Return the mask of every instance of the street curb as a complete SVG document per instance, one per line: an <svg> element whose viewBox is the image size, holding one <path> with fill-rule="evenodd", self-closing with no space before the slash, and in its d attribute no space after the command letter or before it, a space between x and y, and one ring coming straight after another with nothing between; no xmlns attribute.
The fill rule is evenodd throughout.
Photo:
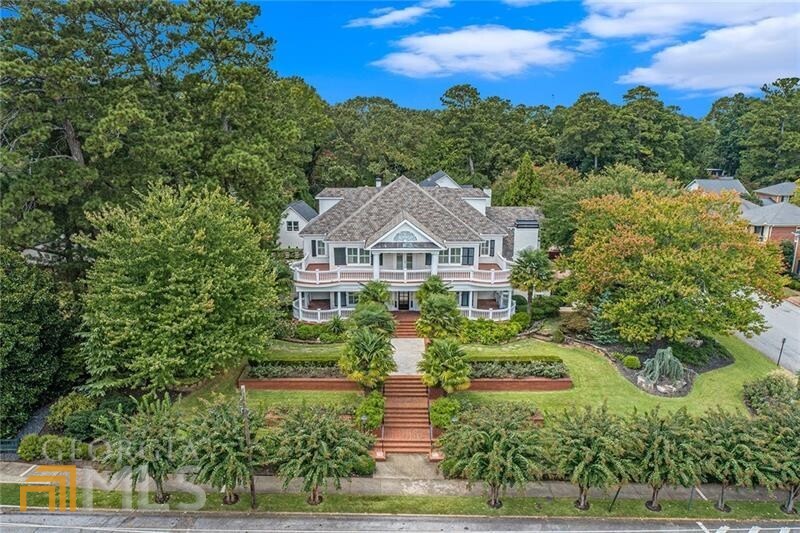
<svg viewBox="0 0 800 533"><path fill-rule="evenodd" d="M784 519L767 518L729 519L722 517L717 518L711 517L665 517L661 516L643 517L608 517L585 515L494 515L472 514L418 514L317 512L317 513L294 511L211 511L204 510L192 511L183 511L150 509L146 510L97 508L89 510L81 508L71 512L49 511L49 508L29 506L28 510L41 511L47 511L54 515L97 514L116 515L124 513L145 514L157 514L167 516L184 516L196 514L213 517L280 517L316 518L327 517L359 518L368 516L402 518L420 518L505 519L574 520L589 519L613 521L668 521L695 522L699 520L712 521L723 521L727 523L773 522L781 524L787 523ZM26 514L18 510L18 506L2 504L0 508L0 515L7 514ZM800 525L800 515L798 517L795 521Z"/></svg>

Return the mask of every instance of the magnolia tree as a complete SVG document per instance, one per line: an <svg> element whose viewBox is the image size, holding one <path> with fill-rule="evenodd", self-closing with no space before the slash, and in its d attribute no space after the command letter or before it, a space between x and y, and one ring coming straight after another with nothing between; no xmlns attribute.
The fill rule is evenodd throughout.
<svg viewBox="0 0 800 533"><path fill-rule="evenodd" d="M591 307L604 298L600 319L608 322L622 339L631 342L651 343L661 340L677 341L709 331L723 333L735 331L754 334L765 330L764 320L759 311L760 300L775 304L781 300L781 255L774 245L761 243L740 218L739 205L732 197L692 192L669 196L636 191L631 197L610 196L582 201L573 253L567 264L572 274L570 299Z"/></svg>

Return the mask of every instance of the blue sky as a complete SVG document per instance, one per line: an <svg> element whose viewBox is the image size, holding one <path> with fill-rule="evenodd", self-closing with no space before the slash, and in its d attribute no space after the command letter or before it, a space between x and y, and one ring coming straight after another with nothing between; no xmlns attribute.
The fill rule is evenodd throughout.
<svg viewBox="0 0 800 533"><path fill-rule="evenodd" d="M438 108L440 95L453 84L471 83L485 96L496 95L524 104L570 105L583 92L596 91L611 102L620 102L625 90L642 83L657 90L665 102L695 116L704 116L715 98L740 91L756 94L762 84L783 76L800 75L800 5L796 2L660 2L612 0L557 1L517 0L490 2L439 0L385 2L324 2L276 1L260 2L261 15L256 22L258 29L278 40L273 66L282 76L298 75L314 86L325 99L333 104L355 96L385 96L406 107Z"/></svg>

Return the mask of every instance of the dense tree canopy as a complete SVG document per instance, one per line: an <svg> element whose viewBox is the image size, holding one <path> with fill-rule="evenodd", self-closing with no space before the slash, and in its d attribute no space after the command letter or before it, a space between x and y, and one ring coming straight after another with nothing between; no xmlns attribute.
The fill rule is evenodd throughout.
<svg viewBox="0 0 800 533"><path fill-rule="evenodd" d="M277 299L270 257L260 246L258 235L248 218L246 207L221 191L197 190L187 186L177 193L164 186L155 186L131 208L107 207L88 216L99 232L95 239L85 238L79 241L98 257L88 275L84 319L86 338L83 348L94 391L123 387L167 388L181 381L206 378L233 361L260 354L271 337Z"/></svg>
<svg viewBox="0 0 800 533"><path fill-rule="evenodd" d="M690 192L669 196L660 196L650 192L634 192L631 197L612 195L583 201L578 215L574 252L568 264L574 279L573 301L593 305L605 297L600 318L609 322L626 341L649 342L662 339L677 341L704 332L733 332L757 333L763 330L764 320L758 310L758 298L777 303L781 297L781 255L775 246L761 244L740 218L738 204L732 197Z"/></svg>

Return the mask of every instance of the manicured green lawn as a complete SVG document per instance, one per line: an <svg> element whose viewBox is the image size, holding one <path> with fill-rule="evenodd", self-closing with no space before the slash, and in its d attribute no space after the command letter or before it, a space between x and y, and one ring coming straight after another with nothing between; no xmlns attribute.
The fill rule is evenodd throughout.
<svg viewBox="0 0 800 533"><path fill-rule="evenodd" d="M276 406L298 406L304 404L325 405L333 407L351 403L357 400L360 394L352 392L283 391L266 391L248 390L248 405L252 408L261 407L266 409ZM201 399L209 400L217 393L231 398L240 394L236 389L236 379L244 366L244 362L204 383L179 401L177 407L183 412L195 411L201 407ZM338 359L342 348L341 344L304 344L275 341L270 348L269 356L278 359Z"/></svg>
<svg viewBox="0 0 800 533"><path fill-rule="evenodd" d="M332 493L325 493L322 505L311 507L306 502L307 494L258 494L257 499L258 510L273 512L315 512L464 515L513 516L582 516L605 517L642 517L726 519L771 519L786 520L786 515L780 512L778 500L767 502L729 501L732 513L721 513L715 510L711 501L694 500L691 511L687 511L686 501L661 500L663 511L659 513L652 513L646 510L640 500L619 499L611 512L607 511L610 501L606 499L591 500L591 508L585 512L579 512L573 506L573 498L550 499L513 496L513 492L503 499L504 504L501 509L493 510L486 505L484 497L442 496L369 496ZM222 505L220 493L212 493L207 495L203 511L250 511L249 495L243 494L237 504L229 506ZM122 504L122 492L103 492L95 490L93 494L93 508L118 509ZM19 506L19 484L1 484L0 489L0 504ZM171 494L169 505L195 502L194 497L184 493ZM45 494L31 494L28 502L29 506L47 506L47 499ZM84 490L79 489L77 497L78 507L82 507L85 496ZM135 507L137 498L132 500Z"/></svg>
<svg viewBox="0 0 800 533"><path fill-rule="evenodd" d="M531 339L500 346L467 346L467 354L485 356L491 353L507 356L556 355L562 358L567 366L575 387L569 391L539 392L458 393L463 397L478 403L496 401L523 401L533 403L537 408L551 412L587 405L598 406L607 401L609 410L620 413L627 413L635 407L641 410L647 410L659 405L664 409L673 410L684 406L692 413L698 414L717 406L742 412L746 410L742 400L742 383L767 374L776 366L759 352L733 336L717 339L734 355L735 361L732 365L705 373L698 377L690 394L682 398L664 398L645 393L621 376L611 362L601 355L587 350L563 346Z"/></svg>

